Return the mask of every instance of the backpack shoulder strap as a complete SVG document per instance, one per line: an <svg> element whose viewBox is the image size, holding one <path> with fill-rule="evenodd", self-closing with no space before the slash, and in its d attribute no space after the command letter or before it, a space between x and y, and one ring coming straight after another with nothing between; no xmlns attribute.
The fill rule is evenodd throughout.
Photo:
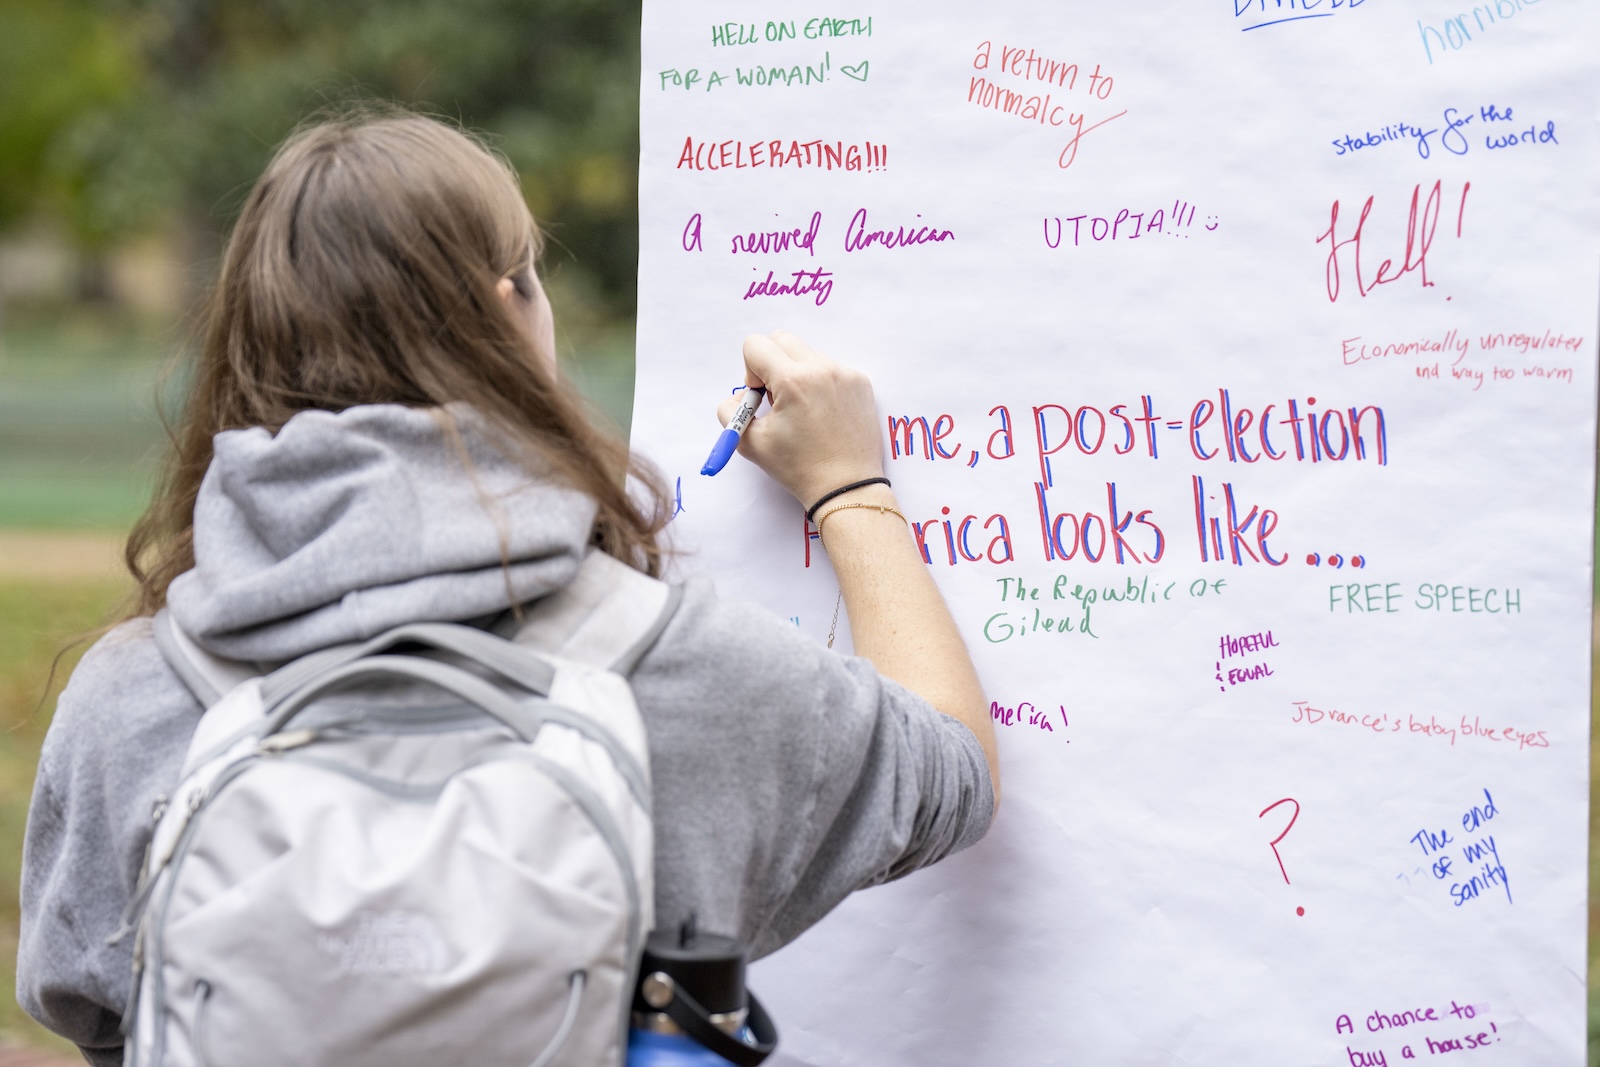
<svg viewBox="0 0 1600 1067"><path fill-rule="evenodd" d="M153 636L159 649L169 665L204 707L208 709L243 681L266 674L267 670L256 664L224 659L207 653L176 625L167 609L162 608L153 619Z"/></svg>
<svg viewBox="0 0 1600 1067"><path fill-rule="evenodd" d="M647 576L599 549L590 549L573 581L567 586L531 604L520 624L510 619L497 631L517 643L590 666L607 669L627 677L656 641L674 616L682 597L681 587Z"/></svg>

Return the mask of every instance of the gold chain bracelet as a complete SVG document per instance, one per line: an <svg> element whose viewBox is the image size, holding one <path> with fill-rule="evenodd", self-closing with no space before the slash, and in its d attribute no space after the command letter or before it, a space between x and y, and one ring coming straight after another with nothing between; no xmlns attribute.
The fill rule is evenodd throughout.
<svg viewBox="0 0 1600 1067"><path fill-rule="evenodd" d="M909 522L897 508L889 505L883 505L861 502L854 502L837 505L821 514L814 523L818 536L822 537L823 525L827 519L841 511L855 509L867 509L874 510L882 514L891 514L899 518L909 527Z"/></svg>

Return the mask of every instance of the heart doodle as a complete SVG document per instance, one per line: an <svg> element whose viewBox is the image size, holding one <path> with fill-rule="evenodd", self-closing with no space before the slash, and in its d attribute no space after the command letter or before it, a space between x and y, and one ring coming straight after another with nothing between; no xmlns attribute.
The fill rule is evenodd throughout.
<svg viewBox="0 0 1600 1067"><path fill-rule="evenodd" d="M869 61L863 60L862 62L854 66L845 65L840 67L841 72L855 80L864 82L868 76Z"/></svg>

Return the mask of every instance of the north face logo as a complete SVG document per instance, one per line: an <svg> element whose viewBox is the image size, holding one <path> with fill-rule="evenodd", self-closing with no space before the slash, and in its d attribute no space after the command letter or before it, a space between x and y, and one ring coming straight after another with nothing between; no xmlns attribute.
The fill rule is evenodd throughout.
<svg viewBox="0 0 1600 1067"><path fill-rule="evenodd" d="M425 914L401 911L360 912L340 928L320 934L317 939L319 949L335 958L339 972L349 975L380 974L394 975L435 973L446 969L447 942L437 923Z"/></svg>

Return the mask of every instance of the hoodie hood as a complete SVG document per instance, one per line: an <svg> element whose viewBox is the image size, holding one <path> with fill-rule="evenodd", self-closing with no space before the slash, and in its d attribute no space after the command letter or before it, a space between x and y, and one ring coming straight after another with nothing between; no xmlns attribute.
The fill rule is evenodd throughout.
<svg viewBox="0 0 1600 1067"><path fill-rule="evenodd" d="M172 581L167 604L177 625L206 651L226 658L270 662L290 659L332 644L361 640L407 622L472 620L542 596L571 582L589 542L596 510L588 495L549 483L492 446L483 420L461 404L441 411L372 404L339 412L307 411L295 416L275 435L261 428L222 432L214 440L214 457L200 488L194 515L195 567ZM453 420L460 442L446 429Z"/></svg>

